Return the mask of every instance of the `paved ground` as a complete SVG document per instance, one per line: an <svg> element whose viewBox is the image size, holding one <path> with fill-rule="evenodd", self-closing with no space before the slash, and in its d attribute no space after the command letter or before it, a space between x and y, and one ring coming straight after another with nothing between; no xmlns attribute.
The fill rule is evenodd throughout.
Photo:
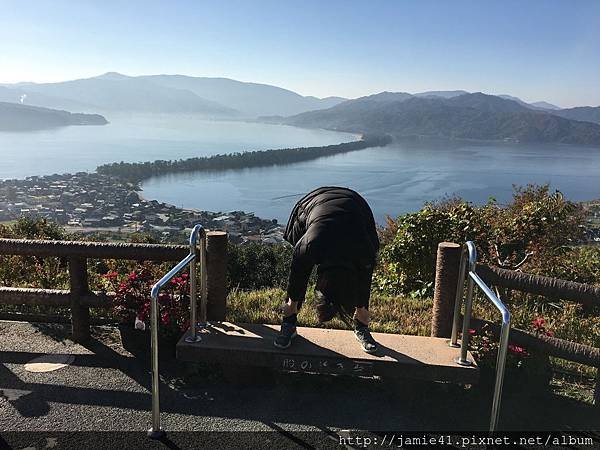
<svg viewBox="0 0 600 450"><path fill-rule="evenodd" d="M294 447L339 445L339 436L346 436L342 430L369 430L373 432L392 430L440 431L445 430L486 430L489 417L489 398L479 390L430 383L404 382L297 374L268 374L245 385L228 381L213 368L187 365L171 360L161 364L161 400L163 427L171 432L168 441L158 444L172 448L188 448L199 439L197 435L174 432L207 431L201 435L204 444L226 441L229 448L249 446ZM0 321L0 444L20 448L66 448L59 445L68 442L81 449L85 440L94 444L117 439L125 449L150 445L141 432L149 428L151 402L149 365L133 357L121 348L116 329L108 327L95 328L93 341L84 347L69 340L65 326ZM598 429L598 409L562 398L543 399L532 415L531 401L507 393L503 405L503 425L505 429ZM76 355L70 366L52 372L30 373L23 366L34 358L47 353ZM75 431L89 431L89 434L68 434ZM107 448L121 448L116 441ZM139 432L118 434L114 431ZM243 433L257 430L264 433Z"/></svg>

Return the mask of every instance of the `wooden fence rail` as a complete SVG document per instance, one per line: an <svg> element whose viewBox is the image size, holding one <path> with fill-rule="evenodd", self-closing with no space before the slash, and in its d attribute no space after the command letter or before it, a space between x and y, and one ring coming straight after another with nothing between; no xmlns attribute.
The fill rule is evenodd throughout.
<svg viewBox="0 0 600 450"><path fill-rule="evenodd" d="M92 242L39 240L13 239L0 239L0 255L18 255L44 257L52 257L110 259L161 261L178 261L184 258L189 252L189 247L184 245L141 244L131 243L114 243Z"/></svg>
<svg viewBox="0 0 600 450"><path fill-rule="evenodd" d="M70 307L73 338L76 342L86 342L90 337L90 325L89 308L105 308L110 306L110 296L90 290L88 283L87 259L117 259L139 261L154 261L158 262L179 261L189 254L189 247L182 245L86 242L13 239L0 239L0 255L13 255L43 257L58 257L67 259L69 272L69 290L0 287L0 304L23 305L42 305L60 307ZM215 309L224 310L226 291L212 283L214 289L210 289L212 279L222 280L225 276L221 273L226 267L226 255L222 254L226 249L227 235L222 232L208 232L207 237L207 247L215 249L209 256L209 261L214 261L212 271L209 263L207 267L209 282L209 302ZM217 249L220 254L214 254Z"/></svg>
<svg viewBox="0 0 600 450"><path fill-rule="evenodd" d="M482 264L477 264L477 272L486 283L497 286L545 296L550 298L568 300L580 303L587 307L600 306L600 287L592 285L580 283L549 277L537 275L499 268Z"/></svg>

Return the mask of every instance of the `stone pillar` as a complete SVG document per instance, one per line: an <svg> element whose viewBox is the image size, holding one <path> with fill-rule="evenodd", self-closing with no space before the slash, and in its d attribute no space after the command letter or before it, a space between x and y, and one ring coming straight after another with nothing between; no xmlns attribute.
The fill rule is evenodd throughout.
<svg viewBox="0 0 600 450"><path fill-rule="evenodd" d="M461 254L461 246L457 243L443 242L438 245L436 264L436 271L434 297L431 332L431 337L450 337L452 329L453 317Z"/></svg>
<svg viewBox="0 0 600 450"><path fill-rule="evenodd" d="M228 237L226 232L220 231L209 231L206 236L207 240L207 251L206 255L207 265L207 319L210 321L224 321L226 314L227 282L227 249Z"/></svg>
<svg viewBox="0 0 600 450"><path fill-rule="evenodd" d="M87 272L87 258L71 257L69 261L70 291L71 320L72 324L72 335L75 342L84 343L90 339L90 330L89 307L81 305L80 301L82 296L87 294L89 290Z"/></svg>

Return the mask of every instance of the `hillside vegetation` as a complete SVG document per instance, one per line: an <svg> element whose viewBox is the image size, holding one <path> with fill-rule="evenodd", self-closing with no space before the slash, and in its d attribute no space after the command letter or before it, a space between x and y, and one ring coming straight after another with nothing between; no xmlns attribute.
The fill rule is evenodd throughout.
<svg viewBox="0 0 600 450"><path fill-rule="evenodd" d="M553 114L572 120L592 122L600 124L600 107L593 107L587 106L585 107L576 107L567 109L563 109L553 112Z"/></svg>
<svg viewBox="0 0 600 450"><path fill-rule="evenodd" d="M452 139L501 140L525 142L538 142L578 144L600 144L600 124L569 119L555 115L555 111L534 110L515 101L480 93L458 95L450 98L433 96L421 97L403 93L383 93L345 102L328 109L304 113L286 118L280 118L279 122L300 127L319 128L359 133L388 133L400 137L427 137Z"/></svg>

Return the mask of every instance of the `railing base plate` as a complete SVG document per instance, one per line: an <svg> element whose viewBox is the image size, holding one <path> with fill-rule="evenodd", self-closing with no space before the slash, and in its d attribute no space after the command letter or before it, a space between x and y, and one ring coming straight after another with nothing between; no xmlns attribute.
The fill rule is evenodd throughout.
<svg viewBox="0 0 600 450"><path fill-rule="evenodd" d="M462 366L472 366L473 364L473 362L469 360L463 360L459 357L458 357L453 360L456 362L456 363Z"/></svg>
<svg viewBox="0 0 600 450"><path fill-rule="evenodd" d="M448 342L448 346L452 348L460 348L460 344L456 343L452 343L450 339L449 341L446 342Z"/></svg>
<svg viewBox="0 0 600 450"><path fill-rule="evenodd" d="M155 430L151 428L151 429L148 430L147 435L150 439L156 440L160 440L166 436L166 432L165 431L161 429Z"/></svg>

